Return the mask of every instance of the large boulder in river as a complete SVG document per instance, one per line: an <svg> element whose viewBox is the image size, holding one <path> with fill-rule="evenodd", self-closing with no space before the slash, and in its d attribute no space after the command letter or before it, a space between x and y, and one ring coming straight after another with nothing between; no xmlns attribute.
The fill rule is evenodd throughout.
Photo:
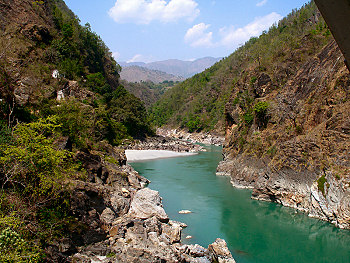
<svg viewBox="0 0 350 263"><path fill-rule="evenodd" d="M129 216L140 219L146 219L150 218L154 216L158 218L161 222L168 222L169 218L162 206L161 199L158 192L147 188L145 188L138 191L135 195L131 203L129 212Z"/></svg>

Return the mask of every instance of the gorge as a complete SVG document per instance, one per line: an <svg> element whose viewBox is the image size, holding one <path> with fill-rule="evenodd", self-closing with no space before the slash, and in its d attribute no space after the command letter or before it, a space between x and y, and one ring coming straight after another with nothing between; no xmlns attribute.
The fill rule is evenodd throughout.
<svg viewBox="0 0 350 263"><path fill-rule="evenodd" d="M88 23L84 25L62 0L0 0L0 262L96 262L100 263L127 262L153 263L157 262L220 263L281 262L349 262L350 196L349 150L350 142L350 75L338 46L313 0L295 10L258 36L251 38L231 54L200 73L179 83L173 81L129 83L120 79L121 68L115 60L116 52L112 52ZM146 150L151 154L141 161L137 155L127 160L128 152ZM159 150L171 151L172 158L149 160L163 156ZM149 5L154 1L133 1ZM172 1L158 1L164 6ZM210 27L202 23L199 28Z"/></svg>

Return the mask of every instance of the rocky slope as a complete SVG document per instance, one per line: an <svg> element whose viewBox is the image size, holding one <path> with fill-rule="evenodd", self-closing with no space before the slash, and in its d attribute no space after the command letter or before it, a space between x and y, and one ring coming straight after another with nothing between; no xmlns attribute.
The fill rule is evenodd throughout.
<svg viewBox="0 0 350 263"><path fill-rule="evenodd" d="M221 146L223 145L225 139L224 136L223 136L208 132L190 133L184 130L178 129L177 129L158 128L156 132L158 136L161 136L167 138L172 138L178 141L187 141L193 143L200 143L208 145L212 145Z"/></svg>
<svg viewBox="0 0 350 263"><path fill-rule="evenodd" d="M350 228L350 164L349 160L350 124L349 114L350 110L349 94L350 80L350 75L343 62L343 57L338 48L336 43L332 40L323 50L300 67L296 74L288 79L285 85L278 88L274 80L276 76L258 72L256 83L250 87L252 94L258 94L258 101L269 102L263 117L255 116L253 123L249 125L244 124L239 120L245 107L238 102L239 90L244 90L245 83L252 75L257 73L252 70L245 73L247 77L237 84L237 93L232 96L225 109L226 119L226 142L224 148L225 160L218 166L218 173L232 177L231 181L234 186L254 188L252 197L261 200L277 202L306 212L311 216L326 220L341 228Z"/></svg>

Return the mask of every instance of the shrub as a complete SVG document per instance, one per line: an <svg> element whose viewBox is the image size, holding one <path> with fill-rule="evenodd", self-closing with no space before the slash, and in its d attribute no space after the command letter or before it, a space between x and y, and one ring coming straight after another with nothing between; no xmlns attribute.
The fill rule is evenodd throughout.
<svg viewBox="0 0 350 263"><path fill-rule="evenodd" d="M0 146L0 172L3 176L1 183L2 187L11 187L17 189L21 189L26 193L32 196L42 196L50 194L55 195L61 187L60 183L65 173L70 170L68 161L69 153L65 151L55 149L53 145L54 135L55 130L60 126L57 123L57 118L53 116L46 119L39 119L38 121L27 124L20 124L15 127L13 131L13 143L2 143Z"/></svg>
<svg viewBox="0 0 350 263"><path fill-rule="evenodd" d="M245 115L244 113L242 117L245 124L249 126L253 123L254 118L253 114L249 111L245 113Z"/></svg>
<svg viewBox="0 0 350 263"><path fill-rule="evenodd" d="M93 139L93 132L95 117L92 107L88 106L77 101L73 99L65 101L60 105L54 109L54 111L58 118L58 122L61 124L60 129L64 136L68 136L77 147L86 147L89 140Z"/></svg>
<svg viewBox="0 0 350 263"><path fill-rule="evenodd" d="M319 191L321 191L324 196L325 196L325 184L327 181L324 174L317 180L317 183Z"/></svg>
<svg viewBox="0 0 350 263"><path fill-rule="evenodd" d="M9 228L6 228L0 232L0 262L14 262L18 263L27 262L40 262L42 255L39 248L35 244L30 244L23 239L18 233Z"/></svg>
<svg viewBox="0 0 350 263"><path fill-rule="evenodd" d="M269 107L269 103L265 101L258 101L254 106L253 110L256 118L257 124L260 128L265 127L266 127L267 124L269 119L267 115L267 111Z"/></svg>

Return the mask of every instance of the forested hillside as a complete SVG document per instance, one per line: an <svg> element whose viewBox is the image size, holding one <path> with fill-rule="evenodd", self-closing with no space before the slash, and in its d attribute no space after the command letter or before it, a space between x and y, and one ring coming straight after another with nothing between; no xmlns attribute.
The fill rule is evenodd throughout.
<svg viewBox="0 0 350 263"><path fill-rule="evenodd" d="M255 99L263 96L264 91L252 91L254 86L271 81L272 85L269 89L278 89L283 87L291 76L295 75L298 69L325 46L331 38L331 34L313 2L306 5L299 10L295 10L285 18L265 32L259 38L252 38L228 57L222 60L202 73L198 74L182 83L165 93L163 97L155 105L152 110L154 122L158 125L168 124L172 126L177 126L189 129L190 131L209 130L218 130L223 131L225 125L224 118L224 108L232 93L238 92L237 85L244 82L245 88L241 92L240 97L246 98L253 107ZM250 107L249 111L245 116L247 122L252 121L254 108Z"/></svg>
<svg viewBox="0 0 350 263"><path fill-rule="evenodd" d="M150 109L153 104L157 102L160 98L162 94L163 94L169 89L170 89L180 82L176 81L177 82L166 80L160 83L156 83L149 81L142 81L138 83L129 82L122 80L119 82L132 94L141 99L144 103L147 109Z"/></svg>
<svg viewBox="0 0 350 263"><path fill-rule="evenodd" d="M33 1L29 0L0 0L0 190L0 262L56 262L75 251L76 247L101 240L105 235L100 223L87 223L94 216L79 206L79 195L87 191L85 186L78 190L76 185L85 182L105 182L109 173L121 169L119 165L125 161L113 146L118 145L124 140L152 134L144 104L119 84L120 67L114 60L105 44L89 25L81 26L78 18L70 11L62 0ZM90 185L89 193L102 200L99 192ZM114 169L110 170L104 167L108 164ZM121 180L128 180L125 172ZM110 157L103 161L107 151ZM89 200L85 194L85 202Z"/></svg>

